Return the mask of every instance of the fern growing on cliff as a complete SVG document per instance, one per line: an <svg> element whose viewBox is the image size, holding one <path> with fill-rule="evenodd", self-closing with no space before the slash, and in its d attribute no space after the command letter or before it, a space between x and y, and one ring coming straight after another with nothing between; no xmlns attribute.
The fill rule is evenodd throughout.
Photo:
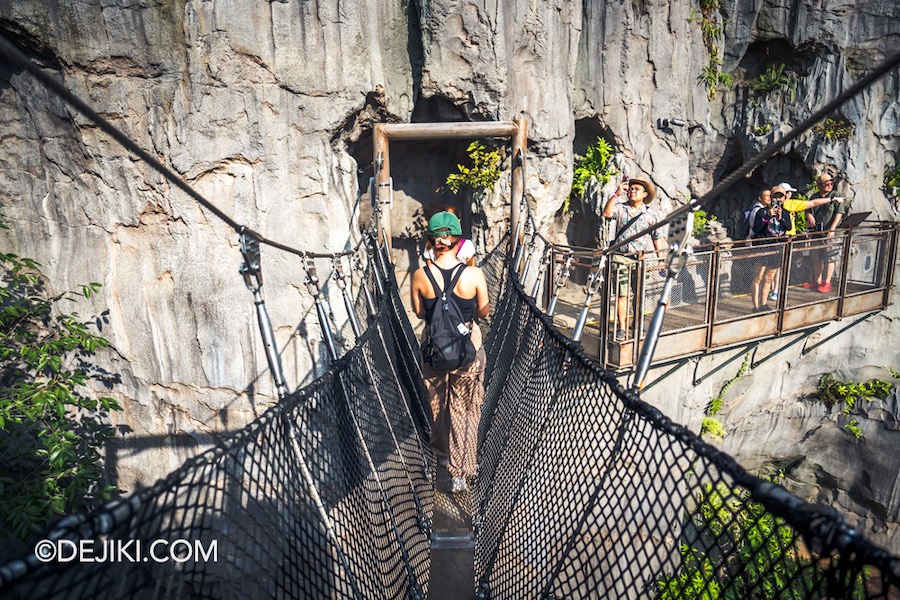
<svg viewBox="0 0 900 600"><path fill-rule="evenodd" d="M717 94L719 88L730 89L733 85L732 75L722 71L723 61L720 43L724 38L725 20L721 14L722 0L698 0L701 11L699 17L693 9L689 18L690 22L699 24L703 42L709 54L709 59L698 78L698 82L705 86L708 100L713 100Z"/></svg>
<svg viewBox="0 0 900 600"><path fill-rule="evenodd" d="M564 211L568 212L570 205L570 199L577 199L583 197L588 181L593 177L603 186L619 173L613 166L612 159L615 147L605 139L598 137L595 144L588 147L583 156L576 156L571 192L564 205Z"/></svg>

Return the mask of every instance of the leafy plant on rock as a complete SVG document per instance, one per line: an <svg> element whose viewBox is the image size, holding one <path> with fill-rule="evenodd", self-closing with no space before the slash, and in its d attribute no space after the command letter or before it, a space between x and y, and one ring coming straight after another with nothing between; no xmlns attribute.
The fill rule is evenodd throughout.
<svg viewBox="0 0 900 600"><path fill-rule="evenodd" d="M843 416L849 418L854 408L860 407L863 402L869 401L873 398L884 399L889 395L893 385L888 381L873 379L866 382L847 382L837 379L831 373L826 373L819 380L816 394L819 400L831 407L838 406ZM856 419L852 419L844 426L858 439L862 437L861 430Z"/></svg>
<svg viewBox="0 0 900 600"><path fill-rule="evenodd" d="M568 212L570 205L570 200L583 197L588 181L593 178L603 186L619 173L614 166L612 160L615 148L611 143L599 136L596 143L588 147L582 157L576 154L571 192L564 205L564 211Z"/></svg>
<svg viewBox="0 0 900 600"><path fill-rule="evenodd" d="M103 472L101 449L115 431L108 423L109 412L122 410L113 398L89 396L85 386L95 375L86 359L108 344L107 340L90 332L76 314L62 313L58 308L65 302L92 297L101 285L92 282L77 290L54 295L47 294L38 262L11 254L0 253L2 280L0 284L0 466L0 534L23 538L42 529L53 517L77 510L109 497L114 488L100 483Z"/></svg>
<svg viewBox="0 0 900 600"><path fill-rule="evenodd" d="M892 197L896 197L900 192L900 163L894 163L896 164L886 166L883 178L883 189Z"/></svg>
<svg viewBox="0 0 900 600"><path fill-rule="evenodd" d="M701 11L699 17L693 9L688 21L699 24L704 44L709 54L709 59L697 81L705 86L708 100L714 99L720 87L731 88L733 83L731 74L722 72L722 51L719 43L724 37L724 20L721 16L722 0L698 0Z"/></svg>
<svg viewBox="0 0 900 600"><path fill-rule="evenodd" d="M704 209L699 209L694 212L694 217L692 234L696 239L709 232L709 222L717 220L716 216L708 213Z"/></svg>
<svg viewBox="0 0 900 600"><path fill-rule="evenodd" d="M767 94L775 91L791 89L794 80L789 71L786 71L787 66L784 62L777 66L771 65L756 78L750 82L750 86L753 91L759 94Z"/></svg>
<svg viewBox="0 0 900 600"><path fill-rule="evenodd" d="M757 137L762 137L767 135L771 132L772 128L772 123L765 123L761 125L755 125L751 126L751 134Z"/></svg>
<svg viewBox="0 0 900 600"><path fill-rule="evenodd" d="M833 142L847 139L853 135L854 131L854 125L845 117L827 117L812 129L815 134L829 142Z"/></svg>
<svg viewBox="0 0 900 600"><path fill-rule="evenodd" d="M704 411L704 417L701 424L701 429L700 436L702 437L707 434L713 439L721 441L726 436L726 431L724 427L718 420L714 418L722 409L724 405L724 397L729 388L741 377L745 375L749 368L750 364L750 352L745 354L743 362L734 376L723 384L719 392L707 405Z"/></svg>
<svg viewBox="0 0 900 600"><path fill-rule="evenodd" d="M458 193L462 187L466 187L473 191L483 191L492 189L499 179L501 174L500 165L501 160L499 150L489 148L484 142L474 141L467 148L467 153L472 166L457 164L457 173L448 174L446 183L454 193Z"/></svg>

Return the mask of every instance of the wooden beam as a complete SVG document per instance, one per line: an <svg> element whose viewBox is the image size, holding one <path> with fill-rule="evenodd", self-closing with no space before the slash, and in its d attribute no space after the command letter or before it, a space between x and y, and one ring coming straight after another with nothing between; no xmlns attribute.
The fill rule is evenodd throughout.
<svg viewBox="0 0 900 600"><path fill-rule="evenodd" d="M517 133L517 121L499 121L495 122L462 122L440 123L407 123L379 124L375 125L387 139L394 140L454 139L467 138L498 137L510 137Z"/></svg>

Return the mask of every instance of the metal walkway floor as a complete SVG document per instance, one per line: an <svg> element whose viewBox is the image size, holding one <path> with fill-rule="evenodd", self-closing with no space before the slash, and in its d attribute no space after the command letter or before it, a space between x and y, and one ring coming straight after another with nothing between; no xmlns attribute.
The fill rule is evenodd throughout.
<svg viewBox="0 0 900 600"><path fill-rule="evenodd" d="M432 520L431 555L431 567L428 600L475 600L474 549L475 545L472 518L472 497L470 491L454 494L450 492L450 477L445 467L438 466L436 472L435 489Z"/></svg>

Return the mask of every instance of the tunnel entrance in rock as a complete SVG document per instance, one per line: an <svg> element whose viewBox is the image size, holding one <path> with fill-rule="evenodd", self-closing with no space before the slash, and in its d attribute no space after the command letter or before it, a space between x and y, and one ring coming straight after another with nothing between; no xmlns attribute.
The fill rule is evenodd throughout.
<svg viewBox="0 0 900 600"><path fill-rule="evenodd" d="M566 232L567 242L572 245L586 247L597 247L601 222L600 213L603 207L598 205L601 199L594 194L589 194L584 198L571 198L569 204L569 211L571 215L566 226ZM596 117L575 120L573 147L576 162L579 156L583 156L590 147L597 143L599 137L608 141L615 139L611 131Z"/></svg>
<svg viewBox="0 0 900 600"><path fill-rule="evenodd" d="M391 142L389 171L392 179L393 203L390 211L393 246L398 251L397 267L415 269L418 265L418 255L428 218L439 211L454 208L460 217L464 237L473 238L473 226L479 218L483 229L485 214L474 215L470 194L464 189L455 194L446 183L448 175L457 172L457 164L470 165L467 146L478 138L414 140L397 139ZM357 201L362 227L371 216L370 181L374 177L372 120L367 120L365 127L353 138L346 136L347 153L357 162ZM409 123L470 123L463 109L445 97L431 97L417 101ZM482 140L491 150L500 146L501 156L506 156L505 145L497 139ZM501 165L501 170L508 171L508 161ZM359 124L361 113L357 117L355 125ZM396 122L395 118L383 121Z"/></svg>
<svg viewBox="0 0 900 600"><path fill-rule="evenodd" d="M795 48L787 39L772 39L756 41L749 45L736 70L738 75L746 82L757 78L768 69L777 68L784 63L786 70L792 71L799 76L806 75L819 54L828 52L819 45L813 44L805 44Z"/></svg>
<svg viewBox="0 0 900 600"><path fill-rule="evenodd" d="M454 171L458 163L465 163L468 140L398 140L391 143L390 168L393 185L393 204L391 210L391 225L395 249L407 258L398 260L398 266L405 261L409 268L417 268L417 249L423 237L428 218L435 213L450 207L456 208L461 218L464 236L471 237L471 213L467 209L463 191L455 195L446 184L447 175ZM371 213L370 180L374 175L372 164L372 132L370 128L356 143L348 144L348 151L358 164L358 192L357 201L361 217L366 221Z"/></svg>

